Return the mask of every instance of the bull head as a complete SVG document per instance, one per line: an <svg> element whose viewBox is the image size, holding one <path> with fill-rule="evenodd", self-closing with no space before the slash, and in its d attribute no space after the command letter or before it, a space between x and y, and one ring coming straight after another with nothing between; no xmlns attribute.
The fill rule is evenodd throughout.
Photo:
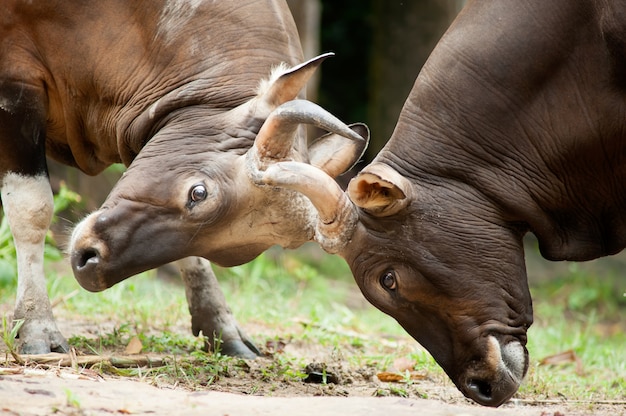
<svg viewBox="0 0 626 416"><path fill-rule="evenodd" d="M345 194L330 177L314 166L292 162L280 162L265 171L262 182L274 186L281 186L304 193L320 212L315 238L326 251L339 254L348 262L357 283L365 297L379 309L395 318L414 338L428 350L465 395L484 405L497 406L509 399L517 390L528 368L528 354L526 348L526 330L532 322L531 301L527 286L517 284L515 278L521 271L525 272L521 235L505 225L495 223L485 211L476 215L468 207L476 196L462 189L452 190L448 186L408 179L409 173L400 173L388 163L374 162L352 179ZM487 252L489 256L478 255Z"/></svg>
<svg viewBox="0 0 626 416"><path fill-rule="evenodd" d="M232 266L250 261L271 246L296 247L312 239L316 218L313 207L307 199L296 192L257 185L266 167L278 161L312 164L328 177L335 177L350 168L362 155L367 144L367 128L361 125L349 127L315 104L295 98L328 53L289 70L281 69L262 85L257 97L228 111L199 106L177 110L138 154L100 209L87 217L74 230L70 244L71 262L75 276L81 285L91 291L103 290L132 275L187 256L200 256L223 266ZM308 146L300 132L302 124L310 124L330 132Z"/></svg>

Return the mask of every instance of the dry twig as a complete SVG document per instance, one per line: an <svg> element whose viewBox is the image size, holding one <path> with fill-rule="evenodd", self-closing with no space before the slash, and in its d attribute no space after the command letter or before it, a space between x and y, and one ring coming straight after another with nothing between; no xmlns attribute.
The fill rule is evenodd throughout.
<svg viewBox="0 0 626 416"><path fill-rule="evenodd" d="M65 367L72 367L76 369L80 366L92 366L98 364L109 364L114 367L119 368L142 367L159 367L164 365L164 361L163 357L144 355L94 355L76 356L75 350L73 354L53 353L38 355L21 355L22 363L25 365L31 364L50 365ZM8 358L6 362L19 364L15 358Z"/></svg>

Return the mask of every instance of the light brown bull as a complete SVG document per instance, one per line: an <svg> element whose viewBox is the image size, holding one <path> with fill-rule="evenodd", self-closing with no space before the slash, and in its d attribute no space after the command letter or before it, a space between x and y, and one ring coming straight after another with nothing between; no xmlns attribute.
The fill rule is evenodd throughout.
<svg viewBox="0 0 626 416"><path fill-rule="evenodd" d="M85 219L74 232L69 250L76 278L88 290L102 290L133 274L175 260L187 258L181 262L194 333L204 332L210 346L218 336L224 353L251 357L258 352L236 325L207 262L190 256L203 256L227 265L248 261L273 244L292 246L311 239L313 213L309 202L291 191L260 189L249 180L254 164L269 159L299 160L314 163L335 177L361 156L366 140L310 102L295 100L322 58L304 64L294 23L284 0L201 1L160 0L154 1L56 1L34 2L2 0L0 18L0 177L2 201L15 241L18 259L18 290L14 318L26 320L19 333L23 352L32 353L65 350L69 347L55 325L46 291L43 264L43 243L52 213L52 196L47 176L46 155L94 175L116 161L130 166L100 210ZM258 134L265 141L288 136L298 144L284 154L270 154L263 150L249 152ZM311 123L335 132L308 148L298 124Z"/></svg>

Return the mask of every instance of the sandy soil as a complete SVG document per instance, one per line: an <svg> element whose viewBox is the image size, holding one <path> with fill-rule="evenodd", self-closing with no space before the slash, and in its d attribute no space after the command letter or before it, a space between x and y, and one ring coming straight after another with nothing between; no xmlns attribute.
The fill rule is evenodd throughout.
<svg viewBox="0 0 626 416"><path fill-rule="evenodd" d="M313 345L301 343L290 343L284 347L289 354L312 357L310 372L315 373L315 366L324 365L333 381L325 384L278 380L268 380L263 377L275 363L272 357L248 361L237 371L205 386L195 386L194 390L181 384L174 385L157 377L124 378L78 367L64 367L54 364L21 366L0 360L0 415L100 415L123 414L186 415L296 415L300 416L326 414L347 415L385 415L465 416L482 415L541 416L626 415L624 404L585 404L569 402L553 403L513 400L498 409L483 408L465 399L448 380L418 377L408 386L397 383L381 382L378 377L382 375L371 368L350 366L346 359L332 352L317 350ZM75 318L70 321L59 319L62 332L76 334L86 329ZM394 387L401 387L408 397L393 396Z"/></svg>
<svg viewBox="0 0 626 416"><path fill-rule="evenodd" d="M290 388L278 392L278 396L241 394L215 390L191 391L174 386L155 386L139 380L100 376L89 372L81 374L68 368L49 370L27 368L17 369L15 374L0 375L0 415L102 415L121 414L190 415L286 415L317 416L321 414L346 415L377 415L392 414L396 416L411 415L442 416L504 415L523 416L625 415L626 410L619 406L596 406L592 408L569 404L539 404L533 405L511 402L498 409L489 409L462 401L452 404L432 399L363 396L364 390L354 391L351 387L341 386L342 396L327 396L322 389L309 388L307 392L303 392L301 387L296 393Z"/></svg>

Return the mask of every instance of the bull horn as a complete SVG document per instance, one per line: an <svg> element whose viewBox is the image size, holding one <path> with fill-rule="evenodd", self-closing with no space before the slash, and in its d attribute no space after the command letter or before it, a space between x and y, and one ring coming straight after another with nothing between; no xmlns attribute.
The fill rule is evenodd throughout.
<svg viewBox="0 0 626 416"><path fill-rule="evenodd" d="M358 220L356 209L350 200L333 178L318 168L306 163L291 161L284 161L272 164L264 171L259 173L257 180L262 184L289 189L300 193L307 197L315 207L319 216L319 220L316 226L315 240L321 245L324 250L332 254L340 252L352 236Z"/></svg>
<svg viewBox="0 0 626 416"><path fill-rule="evenodd" d="M309 101L303 100L291 100L281 105L271 112L261 128L256 138L254 146L261 160L269 159L280 160L287 159L291 152L296 135L296 131L300 124L309 124L356 141L366 140L322 107Z"/></svg>

